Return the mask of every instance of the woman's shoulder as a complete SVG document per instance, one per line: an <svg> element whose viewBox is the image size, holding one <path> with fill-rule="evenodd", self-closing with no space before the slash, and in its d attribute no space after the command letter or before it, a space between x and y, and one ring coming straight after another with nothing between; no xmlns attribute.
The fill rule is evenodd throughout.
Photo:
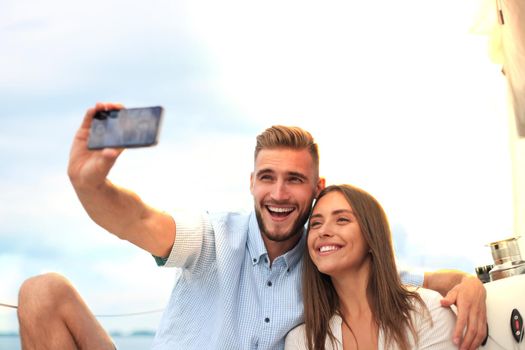
<svg viewBox="0 0 525 350"><path fill-rule="evenodd" d="M437 292L433 290L428 289L421 287L408 287L409 290L417 292L421 298L421 299L426 306L429 311L434 309L438 307L441 308L441 299L443 299L443 296Z"/></svg>
<svg viewBox="0 0 525 350"><path fill-rule="evenodd" d="M415 328L418 334L419 342L418 348L423 349L457 349L452 340L453 331L455 326L456 316L450 308L441 306L441 300L443 297L438 292L423 288L414 289L419 295L423 301L424 305L419 304L412 312L413 319ZM426 310L421 307L426 307Z"/></svg>
<svg viewBox="0 0 525 350"><path fill-rule="evenodd" d="M301 336L305 334L305 325L304 323L297 326L290 331L288 332L287 337L294 337Z"/></svg>
<svg viewBox="0 0 525 350"><path fill-rule="evenodd" d="M285 350L290 349L307 349L305 325L302 324L289 331L285 339Z"/></svg>
<svg viewBox="0 0 525 350"><path fill-rule="evenodd" d="M440 301L444 298L437 292L429 289L421 288L417 288L412 290L417 292L421 298L423 304L419 303L414 300L415 306L414 310L412 312L412 316L416 324L423 325L428 323L436 325L439 327L443 327L453 329L456 320L456 316L454 312L451 308L442 306Z"/></svg>

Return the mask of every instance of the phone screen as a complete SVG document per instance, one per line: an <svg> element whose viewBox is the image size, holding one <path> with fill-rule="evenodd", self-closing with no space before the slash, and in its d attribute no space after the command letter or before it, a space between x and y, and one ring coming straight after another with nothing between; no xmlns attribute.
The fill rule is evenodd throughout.
<svg viewBox="0 0 525 350"><path fill-rule="evenodd" d="M158 137L163 111L163 107L158 106L154 107L138 108L116 110L102 111L97 112L92 121L88 143L88 149L117 148L145 147L155 145L158 141Z"/></svg>

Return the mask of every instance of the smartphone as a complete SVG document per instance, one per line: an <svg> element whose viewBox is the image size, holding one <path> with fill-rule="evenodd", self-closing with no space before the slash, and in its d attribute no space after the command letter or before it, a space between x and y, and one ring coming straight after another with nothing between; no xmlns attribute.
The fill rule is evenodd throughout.
<svg viewBox="0 0 525 350"><path fill-rule="evenodd" d="M101 111L97 112L92 121L88 142L88 148L93 150L107 148L125 148L146 147L156 145L158 140L159 131L163 114L163 108L159 106L154 107L136 108L115 110Z"/></svg>

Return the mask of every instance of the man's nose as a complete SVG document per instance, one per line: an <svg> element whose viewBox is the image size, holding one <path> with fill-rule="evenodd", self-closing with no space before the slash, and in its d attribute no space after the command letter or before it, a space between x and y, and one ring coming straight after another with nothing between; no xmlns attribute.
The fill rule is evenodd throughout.
<svg viewBox="0 0 525 350"><path fill-rule="evenodd" d="M279 201L287 200L289 199L289 195L286 184L284 181L278 180L280 181L275 182L274 186L272 190L272 199Z"/></svg>

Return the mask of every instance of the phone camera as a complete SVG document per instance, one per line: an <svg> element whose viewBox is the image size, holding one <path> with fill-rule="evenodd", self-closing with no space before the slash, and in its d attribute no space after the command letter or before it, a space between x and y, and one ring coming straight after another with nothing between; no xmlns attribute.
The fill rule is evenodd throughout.
<svg viewBox="0 0 525 350"><path fill-rule="evenodd" d="M96 113L94 117L95 119L104 120L108 118L109 116L109 112L105 111L100 111Z"/></svg>

